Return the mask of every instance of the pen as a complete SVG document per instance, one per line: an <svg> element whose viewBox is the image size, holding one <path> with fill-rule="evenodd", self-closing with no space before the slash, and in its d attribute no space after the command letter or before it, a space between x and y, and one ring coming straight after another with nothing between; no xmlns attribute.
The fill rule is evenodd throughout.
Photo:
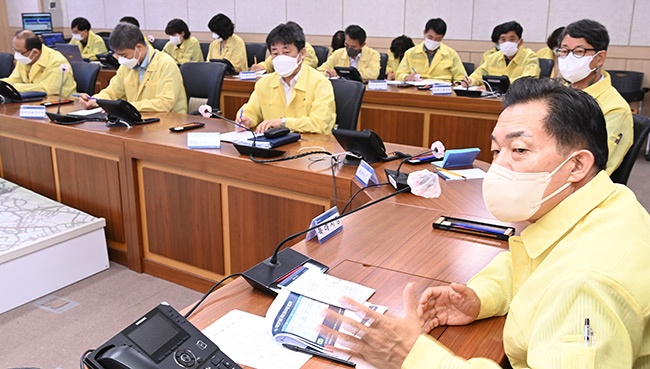
<svg viewBox="0 0 650 369"><path fill-rule="evenodd" d="M83 95L78 93L74 93L72 94L71 95L71 96L76 97L80 97ZM98 100L97 99L96 97L88 96L88 99L94 100Z"/></svg>
<svg viewBox="0 0 650 369"><path fill-rule="evenodd" d="M440 177L446 180L450 180L448 179L450 178L445 175L441 173L443 172L438 171L434 172Z"/></svg>
<svg viewBox="0 0 650 369"><path fill-rule="evenodd" d="M467 178L466 176L456 172L451 171L441 167L438 167L437 169L446 173L460 177L464 180L468 179Z"/></svg>
<svg viewBox="0 0 650 369"><path fill-rule="evenodd" d="M304 353L312 355L319 357L338 363L348 366L352 367L356 367L356 363L336 357L337 356L330 355L305 346L305 348L291 344L283 343L282 345L287 348L293 351Z"/></svg>
<svg viewBox="0 0 650 369"><path fill-rule="evenodd" d="M593 332L590 327L590 322L589 318L585 318L584 327L584 341L585 347L589 347L593 346Z"/></svg>
<svg viewBox="0 0 650 369"><path fill-rule="evenodd" d="M254 57L254 64L257 64L258 63L256 55Z"/></svg>

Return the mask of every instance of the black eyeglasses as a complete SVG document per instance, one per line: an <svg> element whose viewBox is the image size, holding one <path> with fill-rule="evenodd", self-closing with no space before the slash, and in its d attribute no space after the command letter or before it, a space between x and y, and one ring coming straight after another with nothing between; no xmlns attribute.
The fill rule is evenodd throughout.
<svg viewBox="0 0 650 369"><path fill-rule="evenodd" d="M594 50L596 49L592 48L577 47L573 49L562 48L558 48L554 51L558 57L562 58L566 57L569 53L573 53L573 55L577 58L581 58L586 55L587 50L588 51L596 51Z"/></svg>

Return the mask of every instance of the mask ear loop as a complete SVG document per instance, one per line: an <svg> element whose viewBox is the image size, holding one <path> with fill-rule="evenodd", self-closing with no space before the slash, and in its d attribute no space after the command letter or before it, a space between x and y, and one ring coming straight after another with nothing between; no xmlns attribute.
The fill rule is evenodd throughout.
<svg viewBox="0 0 650 369"><path fill-rule="evenodd" d="M548 196L533 204L531 204L531 208L536 208L540 206L547 201L558 194L563 191L571 185L571 183L567 182L552 193L548 195ZM555 174L567 163L576 155L572 154L559 165L549 174L547 178L550 179Z"/></svg>

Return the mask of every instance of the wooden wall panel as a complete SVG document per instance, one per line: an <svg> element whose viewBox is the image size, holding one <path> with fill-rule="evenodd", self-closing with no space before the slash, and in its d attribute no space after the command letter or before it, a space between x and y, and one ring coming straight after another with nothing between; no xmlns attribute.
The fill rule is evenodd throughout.
<svg viewBox="0 0 650 369"><path fill-rule="evenodd" d="M224 260L220 193L221 189L219 184L207 181L149 168L143 168L141 186L146 189L144 193L143 219L145 239L144 248L151 253L216 273L225 274Z"/></svg>
<svg viewBox="0 0 650 369"><path fill-rule="evenodd" d="M490 135L497 121L487 119L473 118L456 116L430 115L430 126L429 143L439 139L448 149L459 148L478 147L482 149L477 159L491 163L492 157L490 150Z"/></svg>
<svg viewBox="0 0 650 369"><path fill-rule="evenodd" d="M270 256L275 248L285 237L308 228L310 220L326 210L323 206L299 201L236 187L229 187L228 194L229 209L230 235L230 248L232 272L242 272ZM292 242L289 242L285 245L292 245L305 238L301 236Z"/></svg>
<svg viewBox="0 0 650 369"><path fill-rule="evenodd" d="M3 177L8 180L38 193L51 199L57 200L51 149L47 146L5 137L0 137L0 158L2 161Z"/></svg>
<svg viewBox="0 0 650 369"><path fill-rule="evenodd" d="M362 106L360 117L357 130L370 129L378 133L383 141L418 146L422 146L425 134L424 129L424 124L425 114L423 113L398 111L373 108Z"/></svg>
<svg viewBox="0 0 650 369"><path fill-rule="evenodd" d="M55 149L61 198L60 202L98 217L106 218L106 235L109 240L122 244L126 243L124 225L118 162L111 160L76 152L60 149Z"/></svg>

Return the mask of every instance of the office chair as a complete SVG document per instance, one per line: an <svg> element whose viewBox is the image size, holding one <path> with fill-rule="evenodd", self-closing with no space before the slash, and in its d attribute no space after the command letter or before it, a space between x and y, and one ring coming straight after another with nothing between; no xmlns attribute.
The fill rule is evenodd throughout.
<svg viewBox="0 0 650 369"><path fill-rule="evenodd" d="M169 40L164 38L160 38L162 39L156 39L152 42L152 46L156 49L160 51L162 51L164 47Z"/></svg>
<svg viewBox="0 0 650 369"><path fill-rule="evenodd" d="M102 38L108 51L111 52L112 50L109 44L109 37L107 36L102 36Z"/></svg>
<svg viewBox="0 0 650 369"><path fill-rule="evenodd" d="M650 89L642 87L644 73L632 71L614 70L609 70L607 71L610 75L612 85L628 103L633 102L639 102L639 114L642 114L642 106L645 95Z"/></svg>
<svg viewBox="0 0 650 369"><path fill-rule="evenodd" d="M208 56L209 48L211 43L209 42L200 42L200 47L205 61L208 61Z"/></svg>
<svg viewBox="0 0 650 369"><path fill-rule="evenodd" d="M634 138L633 143L620 165L610 176L613 182L626 185L633 167L645 138L647 137L650 132L650 118L637 114L633 114L634 126Z"/></svg>
<svg viewBox="0 0 650 369"><path fill-rule="evenodd" d="M11 73L13 69L14 65L14 58L13 54L7 53L0 53L0 78L4 78L9 76Z"/></svg>
<svg viewBox="0 0 650 369"><path fill-rule="evenodd" d="M385 80L387 76L386 75L386 71L388 59L388 54L386 53L380 53L380 70L379 75L377 79L380 80Z"/></svg>
<svg viewBox="0 0 650 369"><path fill-rule="evenodd" d="M246 52L247 56L248 66L249 67L255 64L255 58L258 63L264 61L266 57L266 52L267 48L265 43L245 43Z"/></svg>
<svg viewBox="0 0 650 369"><path fill-rule="evenodd" d="M318 66L322 65L327 60L329 53L329 48L325 46L316 45L312 45L316 54L318 61Z"/></svg>
<svg viewBox="0 0 650 369"><path fill-rule="evenodd" d="M335 100L337 118L336 116L335 128L347 129L352 130L356 130L363 97L365 90L365 86L363 83L356 81L341 79L332 79L331 82L333 87Z"/></svg>
<svg viewBox="0 0 650 369"><path fill-rule="evenodd" d="M96 32L97 35L103 38L104 37L108 38L109 37L110 37L111 32L109 31L99 31L101 32Z"/></svg>
<svg viewBox="0 0 650 369"><path fill-rule="evenodd" d="M202 63L190 62L181 65L180 70L182 76L185 89L188 100L188 112L189 110L189 100L192 98L207 99L206 103L212 107L215 112L220 109L220 96L226 68L226 64L222 63ZM194 110L191 114L196 115Z"/></svg>
<svg viewBox="0 0 650 369"><path fill-rule="evenodd" d="M553 70L554 64L554 60L550 59L539 58L540 74L540 78L550 78Z"/></svg>
<svg viewBox="0 0 650 369"><path fill-rule="evenodd" d="M463 66L464 66L466 72L466 76L468 76L472 74L475 69L475 64L470 62L463 62Z"/></svg>
<svg viewBox="0 0 650 369"><path fill-rule="evenodd" d="M95 90L97 78L101 65L96 63L76 62L72 62L70 63L72 70L74 79L77 85L77 92L84 93L91 95L95 94Z"/></svg>

